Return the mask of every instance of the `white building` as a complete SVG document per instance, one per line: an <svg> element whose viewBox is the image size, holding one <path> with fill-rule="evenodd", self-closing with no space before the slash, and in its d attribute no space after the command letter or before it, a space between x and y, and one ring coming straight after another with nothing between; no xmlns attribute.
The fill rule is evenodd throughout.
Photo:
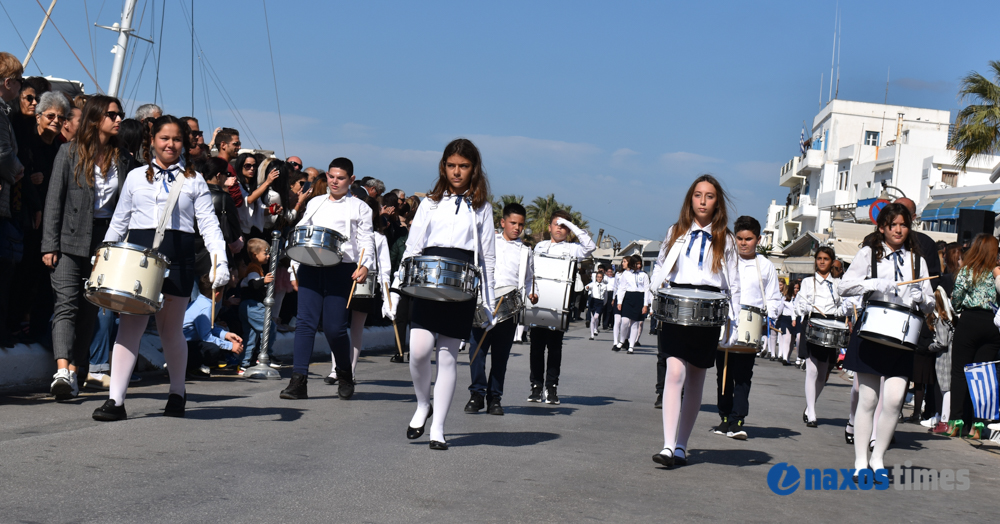
<svg viewBox="0 0 1000 524"><path fill-rule="evenodd" d="M878 198L897 198L905 195L917 203L918 213L934 198L934 191L952 187L988 184L991 170L1000 158L994 157L979 159L970 164L967 171L960 171L955 164L955 151L948 149L950 111L839 100L832 100L814 118L805 153L790 160L779 170L779 186L790 188L785 202L771 202L765 233L777 248L808 233L829 234L832 222L836 220L870 223L869 213L871 205ZM957 212L924 216L926 229L938 231L953 231Z"/></svg>

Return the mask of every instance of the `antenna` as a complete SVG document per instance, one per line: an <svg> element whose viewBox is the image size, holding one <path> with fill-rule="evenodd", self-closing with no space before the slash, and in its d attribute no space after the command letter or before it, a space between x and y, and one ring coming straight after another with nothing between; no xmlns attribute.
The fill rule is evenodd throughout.
<svg viewBox="0 0 1000 524"><path fill-rule="evenodd" d="M823 73L821 73L820 86L819 93L818 110L822 110L822 101L823 79Z"/></svg>
<svg viewBox="0 0 1000 524"><path fill-rule="evenodd" d="M837 45L837 32L839 16L839 1L837 7L837 11L835 15L835 19L833 37L833 46L831 60L831 72L829 96L829 100L832 100L833 96L833 82Z"/></svg>
<svg viewBox="0 0 1000 524"><path fill-rule="evenodd" d="M841 33L842 21L842 17L840 17L838 24L837 56L836 89L834 95L834 99L837 99L839 94L839 83L840 71L841 51L842 37Z"/></svg>
<svg viewBox="0 0 1000 524"><path fill-rule="evenodd" d="M879 150L883 135L884 129L885 118L889 85L889 76L891 69L891 65L887 70L887 78L885 94L884 107L883 115L882 119L882 123L880 131L876 145L876 154L875 159L878 160L878 156Z"/></svg>

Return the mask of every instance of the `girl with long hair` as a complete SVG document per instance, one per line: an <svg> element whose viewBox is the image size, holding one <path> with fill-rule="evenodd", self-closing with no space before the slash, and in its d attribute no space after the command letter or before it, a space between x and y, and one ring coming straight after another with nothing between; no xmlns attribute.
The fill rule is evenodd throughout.
<svg viewBox="0 0 1000 524"><path fill-rule="evenodd" d="M181 191L166 223L166 230L158 251L170 260L169 272L162 284L163 303L155 318L170 379L169 393L164 416L184 417L186 400L185 382L188 353L187 345L182 329L184 316L197 276L195 269L195 236L200 234L215 263L213 288L225 287L230 278L225 244L207 184L191 165L188 153L190 133L185 123L171 115L164 115L152 122L149 166L134 169L127 175L110 225L104 238L104 242L125 242L146 248L153 247L158 227L171 191ZM127 387L137 359L141 337L148 323L148 316L122 313L113 355L109 399L93 413L93 419L103 421L123 420L127 418L124 402ZM178 177L182 177L183 185L178 186Z"/></svg>
<svg viewBox="0 0 1000 524"><path fill-rule="evenodd" d="M471 141L459 138L446 145L439 163L438 179L426 200L418 209L410 228L403 260L418 256L440 256L472 264L477 258L482 274L483 304L492 311L494 301L492 295L495 258L495 235L489 185L479 151ZM433 416L430 432L430 449L447 450L444 425L452 401L457 379L457 354L463 340L470 339L477 302L475 298L462 302L438 302L417 298L410 298L410 369L417 401L416 410L407 427L407 439L416 439L422 435L428 419ZM436 347L438 351L437 363L438 370L433 393L433 410L431 403L431 356ZM398 295L393 292L392 307L399 307ZM397 274L394 289L398 289L399 272Z"/></svg>
<svg viewBox="0 0 1000 524"><path fill-rule="evenodd" d="M649 290L649 278L642 270L641 258L636 255L629 257L630 269L627 273L623 273L621 285L617 287L616 297L618 302L617 311L621 316L621 330L622 336L629 344L627 353L632 354L642 328L642 320L649 311L652 304L652 294ZM620 343L617 348L621 348Z"/></svg>
<svg viewBox="0 0 1000 524"><path fill-rule="evenodd" d="M786 279L782 278L779 281L779 290L783 297L781 310L779 311L776 326L778 330L777 336L778 340L778 352L777 359L785 366L792 365L789 361L792 338L792 319L794 315L793 302L794 298L793 291L793 287L786 282Z"/></svg>
<svg viewBox="0 0 1000 524"><path fill-rule="evenodd" d="M993 324L993 307L997 302L997 292L994 277L998 272L997 266L998 244L997 238L987 234L978 234L962 257L963 263L955 282L951 303L957 315L951 355L952 360L950 430L948 434L954 437L962 436L964 430L969 431L969 438L980 439L984 428L982 421L975 420L967 409L971 406L964 369L967 364L996 360L1000 349L1000 332Z"/></svg>
<svg viewBox="0 0 1000 524"><path fill-rule="evenodd" d="M928 277L927 264L920 255L915 236L911 234L912 218L908 209L904 205L893 203L883 208L878 216L875 232L866 239L865 245L855 256L851 266L839 284L839 291L846 297L858 297L868 294L870 299L897 305L926 314L934 310L933 293L929 280L900 286L898 283ZM855 470L861 472L869 467L876 471L884 468L884 454L890 444L907 391L913 367L913 352L860 337L856 343L849 344L844 367L855 372L858 385L858 400L854 418ZM870 458L868 454L874 428L878 424ZM876 419L876 412L880 400L883 405Z"/></svg>
<svg viewBox="0 0 1000 524"><path fill-rule="evenodd" d="M78 396L79 380L77 373L85 379L97 307L83 298L83 282L91 273L91 257L104 239L120 193L120 180L139 164L120 148L117 136L123 115L118 99L96 94L89 99L82 111L81 122L75 141L62 145L54 162L43 215L41 252L43 263L52 270L51 281L55 300L52 327L53 350L57 368L50 390L58 401Z"/></svg>
<svg viewBox="0 0 1000 524"><path fill-rule="evenodd" d="M704 174L695 179L685 195L678 220L668 232L653 270L652 287L656 288L666 281L671 288L684 288L715 292L728 291L731 298L728 319L729 337L723 344L730 345L735 341L737 312L741 296L736 244L728 226L728 199L720 183L712 175ZM666 357L666 364L662 404L664 443L662 450L653 456L654 462L667 467L686 464L688 441L700 409L706 370L715 366L722 326L714 327L683 326L665 322L659 322L658 351ZM683 237L687 243L671 268L666 265L666 259L675 242Z"/></svg>
<svg viewBox="0 0 1000 524"><path fill-rule="evenodd" d="M618 301L618 287L624 285L623 278L629 273L630 257L624 256L621 260L615 277L612 284L613 308L614 319L613 324L613 345L612 350L616 352L623 350L623 344L626 339L621 331L622 319L620 304Z"/></svg>

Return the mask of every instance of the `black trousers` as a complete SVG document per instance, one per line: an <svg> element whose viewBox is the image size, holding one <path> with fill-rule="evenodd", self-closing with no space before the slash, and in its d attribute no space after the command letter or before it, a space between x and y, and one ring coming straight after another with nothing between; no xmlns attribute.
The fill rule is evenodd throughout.
<svg viewBox="0 0 1000 524"><path fill-rule="evenodd" d="M223 349L212 343L204 341L187 341L188 351L188 370L196 370L203 365L211 367L220 361L225 360L225 354L231 354L232 352Z"/></svg>
<svg viewBox="0 0 1000 524"><path fill-rule="evenodd" d="M963 366L976 362L984 362L996 360L1000 349L1000 333L993 323L993 313L988 310L973 309L963 311L955 329L952 347L951 411L950 420L964 420L967 427L975 421Z"/></svg>
<svg viewBox="0 0 1000 524"><path fill-rule="evenodd" d="M726 417L730 423L745 419L749 411L749 394L756 355L752 353L741 353L729 352L728 367L726 373L725 392L723 392L723 372L725 360L725 352L719 351L716 358L717 380L717 406L721 417Z"/></svg>
<svg viewBox="0 0 1000 524"><path fill-rule="evenodd" d="M530 329L530 381L533 387L543 385L547 388L557 386L560 372L564 332L541 327L536 327ZM548 350L547 369L546 367L545 350Z"/></svg>
<svg viewBox="0 0 1000 524"><path fill-rule="evenodd" d="M612 329L614 320L613 301L613 295L609 293L606 295L602 317L602 329L607 330Z"/></svg>

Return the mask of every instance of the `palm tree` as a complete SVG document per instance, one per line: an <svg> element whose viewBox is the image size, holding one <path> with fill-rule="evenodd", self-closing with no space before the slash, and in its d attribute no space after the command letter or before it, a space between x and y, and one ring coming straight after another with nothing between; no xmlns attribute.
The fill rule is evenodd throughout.
<svg viewBox="0 0 1000 524"><path fill-rule="evenodd" d="M974 157L984 155L994 155L1000 152L1000 61L990 61L993 80L988 79L976 72L971 72L961 80L959 94L962 101L971 100L971 104L960 110L956 118L955 129L950 145L957 150L957 162L963 171Z"/></svg>
<svg viewBox="0 0 1000 524"><path fill-rule="evenodd" d="M581 213L577 211L573 211L571 205L563 204L559 203L555 198L554 194L550 194L545 197L536 197L526 208L528 214L527 219L527 227L531 230L531 234L537 242L543 239L547 236L552 215L556 210L563 210L567 212L571 215L571 221L578 226L584 229L589 227L588 221L584 220Z"/></svg>
<svg viewBox="0 0 1000 524"><path fill-rule="evenodd" d="M498 201L494 196L492 201L493 213L495 227L499 228L503 214L503 210L505 206L511 203L523 204L523 195L517 195L509 194L507 195L502 195Z"/></svg>

